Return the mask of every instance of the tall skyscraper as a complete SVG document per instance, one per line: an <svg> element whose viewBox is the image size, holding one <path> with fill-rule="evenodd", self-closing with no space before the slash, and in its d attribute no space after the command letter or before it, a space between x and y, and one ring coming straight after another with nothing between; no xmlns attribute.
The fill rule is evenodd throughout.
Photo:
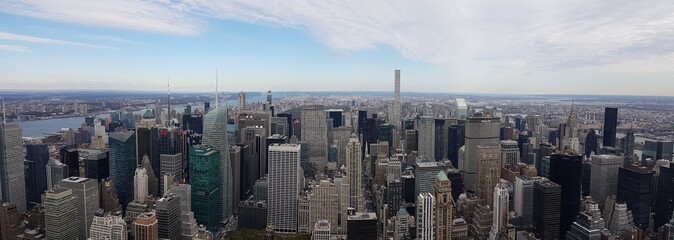
<svg viewBox="0 0 674 240"><path fill-rule="evenodd" d="M491 146L477 146L476 156L477 166L477 182L476 195L480 198L484 199L487 205L493 203L493 190L501 178L501 149L499 145L495 145Z"/></svg>
<svg viewBox="0 0 674 240"><path fill-rule="evenodd" d="M579 155L553 154L550 158L550 165L549 176L550 180L561 186L561 209L560 234L558 237L563 237L576 219L579 211L581 192L581 173L582 157Z"/></svg>
<svg viewBox="0 0 674 240"><path fill-rule="evenodd" d="M416 218L417 222L417 239L422 240L435 240L435 218L434 211L435 199L431 193L424 192L417 196L417 214Z"/></svg>
<svg viewBox="0 0 674 240"><path fill-rule="evenodd" d="M597 239L601 239L602 235L601 233L605 228L606 222L602 217L599 208L598 204L594 203L588 203L585 210L579 213L577 220L575 221L566 235L566 239L573 240Z"/></svg>
<svg viewBox="0 0 674 240"><path fill-rule="evenodd" d="M624 202L632 211L634 218L634 222L635 226L645 230L648 227L650 216L651 203L653 198L653 190L654 184L653 179L654 171L648 168L636 165L625 165L619 169L618 175L617 194L616 198L617 202Z"/></svg>
<svg viewBox="0 0 674 240"><path fill-rule="evenodd" d="M46 237L49 239L77 239L79 235L78 230L78 224L77 215L78 211L77 206L77 199L72 194L72 189L56 188L47 192L44 205L45 209L45 223Z"/></svg>
<svg viewBox="0 0 674 240"><path fill-rule="evenodd" d="M183 153L178 153L176 154L160 154L160 163L161 161L160 167L161 179L165 179L165 176L169 176L173 178L173 182L181 182L183 178ZM172 185L169 183L163 182L161 188L162 188ZM229 154L226 151L225 154Z"/></svg>
<svg viewBox="0 0 674 240"><path fill-rule="evenodd" d="M604 121L604 125L602 134L603 136L603 146L617 147L616 144L617 122L618 116L618 108L605 107Z"/></svg>
<svg viewBox="0 0 674 240"><path fill-rule="evenodd" d="M623 144L622 149L624 153L625 157L625 165L629 165L633 163L635 159L634 156L634 151L635 137L633 129L629 129L626 135L623 140Z"/></svg>
<svg viewBox="0 0 674 240"><path fill-rule="evenodd" d="M674 186L674 168L672 168L672 164L670 162L666 162L663 166L659 166L659 176L657 176L656 188L655 197L655 201L653 205L653 209L656 209L654 219L654 230L659 228L668 222L671 216L670 212L674 212L674 188L671 186Z"/></svg>
<svg viewBox="0 0 674 240"><path fill-rule="evenodd" d="M515 182L514 196L514 200L513 209L517 217L520 217L520 225L525 228L529 229L533 227L533 213L534 191L534 183L538 181L547 180L547 179L540 177L517 176Z"/></svg>
<svg viewBox="0 0 674 240"><path fill-rule="evenodd" d="M464 183L467 191L477 191L478 152L478 146L490 146L499 145L500 141L500 119L493 117L470 117L466 119L465 136L465 149L463 158L459 158L459 169L464 171Z"/></svg>
<svg viewBox="0 0 674 240"><path fill-rule="evenodd" d="M103 210L99 210L95 214L90 231L91 239L101 239L120 240L124 240L128 239L127 224L123 219L121 215L116 215L106 214Z"/></svg>
<svg viewBox="0 0 674 240"><path fill-rule="evenodd" d="M180 128L171 126L169 127L163 127L159 128L158 133L159 135L157 141L159 155L155 159L151 159L154 172L159 180L159 196L164 195L163 188L165 184L163 180L166 173L173 173L175 178L182 179L182 161L185 154L184 147L184 132ZM166 166L162 166L162 163L166 163ZM166 155L170 155L167 159ZM174 170L177 168L181 168L178 170ZM163 169L166 172L162 172Z"/></svg>
<svg viewBox="0 0 674 240"><path fill-rule="evenodd" d="M325 113L322 105L310 105L303 108L301 114L301 127L302 136L301 140L307 143L309 149L310 157L327 157L328 143L328 136L327 132L328 128L326 120L326 113Z"/></svg>
<svg viewBox="0 0 674 240"><path fill-rule="evenodd" d="M400 92L400 70L395 70L394 73L394 100L392 105L391 114L389 119L389 123L395 125L399 127L399 121L401 121L401 116L402 106Z"/></svg>
<svg viewBox="0 0 674 240"><path fill-rule="evenodd" d="M356 135L352 134L346 146L346 178L348 182L349 202L348 206L349 206L355 209L355 211L363 210L361 205L362 193L362 160L360 152L361 148L361 145Z"/></svg>
<svg viewBox="0 0 674 240"><path fill-rule="evenodd" d="M672 155L673 157L674 145L674 141L668 141L654 140L646 139L644 143L644 149L642 153L642 162L646 163L646 159L650 158L652 160L656 160L665 159L671 161L673 160Z"/></svg>
<svg viewBox="0 0 674 240"><path fill-rule="evenodd" d="M222 219L221 202L220 176L219 168L221 161L220 152L210 147L195 147L190 149L190 184L193 186L192 191L192 209L194 212L195 218L198 223L205 226L211 231L218 231L219 223Z"/></svg>
<svg viewBox="0 0 674 240"><path fill-rule="evenodd" d="M219 175L220 187L219 185L221 210L220 216L224 219L228 219L233 214L233 199L231 194L234 190L232 165L229 156L229 148L227 140L227 109L226 105L222 105L208 113L204 118L204 134L202 140L202 145L206 145L211 147L215 150L219 152ZM245 94L244 96L244 105L245 108ZM210 227L209 230L213 231Z"/></svg>
<svg viewBox="0 0 674 240"><path fill-rule="evenodd" d="M80 239L88 239L89 237L91 225L94 215L99 208L99 188L96 180L85 178L71 177L60 181L59 187L72 190L72 196L76 199L78 235Z"/></svg>
<svg viewBox="0 0 674 240"><path fill-rule="evenodd" d="M432 160L435 160L435 119L431 116L421 116L419 121L418 134L418 156L425 156Z"/></svg>
<svg viewBox="0 0 674 240"><path fill-rule="evenodd" d="M534 214L533 223L534 231L539 235L541 240L550 240L563 239L560 236L560 218L562 210L560 205L562 190L560 185L550 181L540 181L534 183L534 201L533 206Z"/></svg>
<svg viewBox="0 0 674 240"><path fill-rule="evenodd" d="M599 151L598 146L598 138L594 129L591 129L586 136L585 141L584 149L585 149L584 153L586 157L589 157L593 152L597 155Z"/></svg>
<svg viewBox="0 0 674 240"><path fill-rule="evenodd" d="M47 189L46 168L49 157L49 153L45 144L26 144L26 158L24 162L25 170L24 177L25 175L26 194L28 207L31 208L35 205L41 203L41 196Z"/></svg>
<svg viewBox="0 0 674 240"><path fill-rule="evenodd" d="M357 213L348 216L347 231L347 239L352 240L364 240L377 239L377 218L376 214L372 212L366 213Z"/></svg>
<svg viewBox="0 0 674 240"><path fill-rule="evenodd" d="M454 105L455 110L454 117L460 120L466 120L468 116L468 107L465 99L461 98L457 98L455 101L455 107Z"/></svg>
<svg viewBox="0 0 674 240"><path fill-rule="evenodd" d="M17 211L16 206L5 202L0 205L0 239L7 240L16 238L18 234L24 230L22 222L23 222L23 215Z"/></svg>
<svg viewBox="0 0 674 240"><path fill-rule="evenodd" d="M624 159L622 156L602 155L593 155L591 158L591 169L590 190L590 194L595 202L599 205L602 210L607 197L615 195L618 187L618 170L623 164Z"/></svg>
<svg viewBox="0 0 674 240"><path fill-rule="evenodd" d="M56 185L57 185L60 180L68 177L68 166L56 159L50 159L47 164L46 168L47 184L47 189L50 190Z"/></svg>
<svg viewBox="0 0 674 240"><path fill-rule="evenodd" d="M518 147L518 142L511 140L504 140L500 142L501 148L501 165L510 164L508 165L514 166L518 163L520 162L520 151Z"/></svg>
<svg viewBox="0 0 674 240"><path fill-rule="evenodd" d="M133 183L134 183L133 193L134 201L141 203L145 203L146 200L148 195L148 177L146 169L141 167L138 167L135 172Z"/></svg>
<svg viewBox="0 0 674 240"><path fill-rule="evenodd" d="M156 205L156 215L158 222L158 237L166 239L182 239L182 233L180 215L180 197L173 193L168 193L161 198L157 200Z"/></svg>
<svg viewBox="0 0 674 240"><path fill-rule="evenodd" d="M414 175L415 187L414 186L415 193L415 197L422 193L433 193L434 189L433 189L435 178L440 171L445 171L448 167L442 162L436 162L427 158L422 156L418 158L414 164Z"/></svg>
<svg viewBox="0 0 674 240"><path fill-rule="evenodd" d="M159 239L158 234L158 222L156 216L153 212L146 212L136 217L132 225L133 233L136 240L154 240Z"/></svg>
<svg viewBox="0 0 674 240"><path fill-rule="evenodd" d="M0 123L0 188L3 201L16 205L19 212L26 212L27 208L26 197L25 179L24 174L24 159L22 142L22 131L18 124L12 123Z"/></svg>
<svg viewBox="0 0 674 240"><path fill-rule="evenodd" d="M128 203L133 199L133 175L137 165L136 146L136 141L135 132L131 131L125 132L115 132L109 133L109 167L110 177L113 182L121 204L125 208Z"/></svg>
<svg viewBox="0 0 674 240"><path fill-rule="evenodd" d="M444 171L440 171L437 175L435 181L434 188L435 208L434 206L435 218L434 222L435 226L435 239L446 240L452 240L453 209L452 201L452 183L447 176Z"/></svg>
<svg viewBox="0 0 674 240"><path fill-rule="evenodd" d="M300 167L300 157L301 149L300 145L294 144L284 144L276 145L270 145L269 150L268 199L268 215L267 220L269 224L273 225L274 231L281 232L297 232L298 222L298 202L300 179L301 168Z"/></svg>
<svg viewBox="0 0 674 240"><path fill-rule="evenodd" d="M509 195L507 185L500 183L494 187L493 194L493 222L492 227L490 233L490 239L502 239L508 235L507 229L509 213Z"/></svg>
<svg viewBox="0 0 674 240"><path fill-rule="evenodd" d="M326 220L331 223L335 223L333 227L334 232L338 231L337 227L339 212L338 213L339 196L337 192L336 186L331 180L320 180L317 184L313 186L313 191L307 195L310 206L309 227L313 226L322 220Z"/></svg>
<svg viewBox="0 0 674 240"><path fill-rule="evenodd" d="M174 193L180 197L180 208L181 230L183 239L192 239L196 234L198 230L198 225L194 217L194 213L192 211L192 200L191 196L192 192L192 187L188 184L174 184L169 189L170 193Z"/></svg>

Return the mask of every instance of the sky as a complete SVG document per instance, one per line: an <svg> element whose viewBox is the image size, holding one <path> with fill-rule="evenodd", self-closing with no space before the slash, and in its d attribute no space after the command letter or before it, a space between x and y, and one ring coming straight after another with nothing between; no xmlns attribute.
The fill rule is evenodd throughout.
<svg viewBox="0 0 674 240"><path fill-rule="evenodd" d="M674 96L674 4L668 1L598 0L499 1L489 0L460 1L456 0L298 0L290 1L244 0L143 0L90 1L72 0L0 0L0 89L34 89L39 90L72 89L148 90L165 91L169 81L172 91L211 91L215 88L216 68L221 91L393 91L394 69L401 69L401 88L403 92L494 93L507 94L585 94Z"/></svg>

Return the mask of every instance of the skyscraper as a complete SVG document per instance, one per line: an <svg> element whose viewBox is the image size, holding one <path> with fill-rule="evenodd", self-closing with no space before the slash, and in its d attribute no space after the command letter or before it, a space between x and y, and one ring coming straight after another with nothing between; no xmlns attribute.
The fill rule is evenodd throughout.
<svg viewBox="0 0 674 240"><path fill-rule="evenodd" d="M195 147L190 149L190 184L193 186L192 191L192 209L194 212L195 218L198 223L205 226L211 231L218 231L219 223L222 219L221 202L220 175L219 169L221 157L219 152L213 148L206 146L204 147Z"/></svg>
<svg viewBox="0 0 674 240"><path fill-rule="evenodd" d="M181 152L176 154L160 154L160 167L161 179L164 179L166 175L174 178L173 182L181 182L183 178L183 155ZM166 186L170 186L170 183L163 182L161 187L162 189ZM226 151L225 154L229 154Z"/></svg>
<svg viewBox="0 0 674 240"><path fill-rule="evenodd" d="M363 210L361 206L362 192L362 160L360 152L361 148L361 145L356 135L352 134L346 146L346 177L348 182L349 202L348 206L352 207L358 212L359 210Z"/></svg>
<svg viewBox="0 0 674 240"><path fill-rule="evenodd" d="M25 170L24 177L25 175L26 194L28 206L30 209L36 204L41 203L41 196L47 189L46 168L49 157L49 153L45 144L26 144L26 158L24 162Z"/></svg>
<svg viewBox="0 0 674 240"><path fill-rule="evenodd" d="M560 215L562 211L560 206L561 200L561 194L562 190L560 185L550 181L540 181L534 183L533 224L534 230L541 238L543 240L550 240L561 239L560 234Z"/></svg>
<svg viewBox="0 0 674 240"><path fill-rule="evenodd" d="M671 161L673 160L674 142L672 141L668 141L654 140L646 139L644 143L644 149L642 153L642 161L645 163L648 158L652 160L656 160L665 159Z"/></svg>
<svg viewBox="0 0 674 240"><path fill-rule="evenodd" d="M221 211L220 215L223 219L227 219L233 214L233 199L230 193L233 193L233 180L232 165L229 156L229 148L227 140L227 109L226 105L221 105L209 112L204 118L204 134L202 140L202 145L206 145L211 147L215 150L219 152L219 156L220 160L218 165L219 173L219 184ZM243 104L245 108L245 96L244 94Z"/></svg>
<svg viewBox="0 0 674 240"><path fill-rule="evenodd" d="M122 219L121 215L116 215L106 214L103 210L99 210L95 214L90 231L91 239L99 239L122 240L126 240L128 235L126 222Z"/></svg>
<svg viewBox="0 0 674 240"><path fill-rule="evenodd" d="M182 233L180 215L180 197L173 193L168 193L161 198L157 200L156 205L156 215L158 222L158 237L166 239L182 239Z"/></svg>
<svg viewBox="0 0 674 240"><path fill-rule="evenodd" d="M593 155L591 158L591 169L590 190L590 194L595 202L598 204L600 209L603 209L606 197L615 195L618 187L618 170L623 164L623 156L601 155Z"/></svg>
<svg viewBox="0 0 674 240"><path fill-rule="evenodd" d="M585 143L585 149L584 153L586 157L589 157L593 151L596 155L599 151L598 146L598 139L596 133L594 129L591 129L586 136Z"/></svg>
<svg viewBox="0 0 674 240"><path fill-rule="evenodd" d="M435 160L435 119L431 116L421 116L419 121L418 134L418 156L425 156L432 160Z"/></svg>
<svg viewBox="0 0 674 240"><path fill-rule="evenodd" d="M2 200L16 205L18 211L23 213L27 210L25 182L23 161L24 161L22 141L22 134L21 129L16 123L0 123L0 185Z"/></svg>
<svg viewBox="0 0 674 240"><path fill-rule="evenodd" d="M582 157L579 155L553 154L550 158L550 165L549 176L550 180L561 186L561 210L560 233L559 237L563 237L576 219L579 211L581 192L581 173Z"/></svg>
<svg viewBox="0 0 674 240"><path fill-rule="evenodd" d="M310 206L309 227L313 226L322 220L326 220L331 223L336 223L332 226L335 233L337 230L338 217L339 211L338 213L339 196L335 184L329 180L320 180L317 184L313 186L313 191L307 195Z"/></svg>
<svg viewBox="0 0 674 240"><path fill-rule="evenodd" d="M327 157L328 143L328 136L327 132L328 128L326 120L326 113L325 113L322 105L311 105L303 107L301 114L301 127L302 136L301 140L308 144L310 157Z"/></svg>
<svg viewBox="0 0 674 240"><path fill-rule="evenodd" d="M400 70L395 70L394 73L394 100L392 105L391 114L389 119L389 123L395 125L399 127L399 123L397 122L401 121L401 113L402 109L400 91Z"/></svg>
<svg viewBox="0 0 674 240"><path fill-rule="evenodd" d="M503 183L499 183L494 187L493 194L493 222L492 227L490 233L490 239L502 239L503 236L507 236L507 229L509 213L509 195L507 186Z"/></svg>
<svg viewBox="0 0 674 240"><path fill-rule="evenodd" d="M77 220L76 225L78 229L78 235L80 239L88 239L90 234L90 229L94 216L94 215L99 208L99 188L96 180L85 178L71 177L60 181L59 187L72 190L72 195L75 199L77 211Z"/></svg>
<svg viewBox="0 0 674 240"><path fill-rule="evenodd" d="M133 181L133 193L134 201L141 203L145 203L146 199L148 195L148 177L146 169L141 167L138 167L135 172L135 173Z"/></svg>
<svg viewBox="0 0 674 240"><path fill-rule="evenodd" d="M632 212L634 217L635 226L645 230L648 226L651 210L651 204L653 195L652 191L654 186L653 179L654 171L648 168L636 165L625 165L619 169L618 176L617 193L616 200L619 202L625 202Z"/></svg>
<svg viewBox="0 0 674 240"><path fill-rule="evenodd" d="M146 212L136 217L132 225L133 233L136 240L154 240L159 239L158 234L158 222L156 216L153 212Z"/></svg>
<svg viewBox="0 0 674 240"><path fill-rule="evenodd" d="M435 208L434 206L435 218L434 222L435 226L435 239L446 240L452 240L453 209L452 201L452 184L444 171L439 171L435 180L434 188Z"/></svg>
<svg viewBox="0 0 674 240"><path fill-rule="evenodd" d="M56 188L47 192L44 205L45 209L45 225L46 235L48 239L77 239L79 234L78 233L77 208L76 198L74 198L70 189Z"/></svg>
<svg viewBox="0 0 674 240"><path fill-rule="evenodd" d="M18 234L23 231L23 215L17 211L16 206L5 202L0 204L0 239L7 240L11 239L15 239Z"/></svg>
<svg viewBox="0 0 674 240"><path fill-rule="evenodd" d="M604 124L602 135L603 135L603 146L617 147L616 144L617 122L618 116L618 108L605 107Z"/></svg>
<svg viewBox="0 0 674 240"><path fill-rule="evenodd" d="M46 168L47 184L47 189L50 190L56 185L57 185L60 180L65 178L68 177L68 166L56 159L50 159L47 164Z"/></svg>
<svg viewBox="0 0 674 240"><path fill-rule="evenodd" d="M347 239L352 240L364 240L377 239L377 218L376 214L372 212L366 213L357 213L348 216L347 225Z"/></svg>
<svg viewBox="0 0 674 240"><path fill-rule="evenodd" d="M440 171L445 171L448 167L442 162L436 162L422 156L418 158L414 164L414 170L415 178L414 176L415 186L415 196L417 196L421 193L433 193L434 189L433 188L435 179L437 175Z"/></svg>
<svg viewBox="0 0 674 240"><path fill-rule="evenodd" d="M622 149L624 153L625 157L625 165L629 165L633 163L635 159L634 158L634 151L635 137L633 129L629 129L626 135L623 140L623 144Z"/></svg>
<svg viewBox="0 0 674 240"><path fill-rule="evenodd" d="M501 149L499 145L494 145L492 146L477 146L476 156L477 166L477 182L476 195L480 198L484 199L486 204L488 205L493 203L493 190L501 178Z"/></svg>
<svg viewBox="0 0 674 240"><path fill-rule="evenodd" d="M575 221L566 235L566 239L573 240L601 239L601 233L605 228L606 221L602 217L599 208L598 204L594 203L588 203L584 211L580 212L576 221Z"/></svg>
<svg viewBox="0 0 674 240"><path fill-rule="evenodd" d="M417 222L417 239L422 240L435 240L435 218L434 211L435 199L431 193L425 192L417 195L417 214L416 218Z"/></svg>
<svg viewBox="0 0 674 240"><path fill-rule="evenodd" d="M478 154L478 146L490 146L499 145L500 139L500 119L493 117L470 117L466 119L465 136L465 153L463 157L459 159L459 169L464 171L465 186L467 191L477 191L477 186Z"/></svg>
<svg viewBox="0 0 674 240"><path fill-rule="evenodd" d="M270 145L269 150L268 199L268 215L267 219L268 223L274 226L274 231L281 232L296 232L298 224L298 202L301 167L300 169L300 157L301 149L300 145L294 144L284 144L276 145Z"/></svg>
<svg viewBox="0 0 674 240"><path fill-rule="evenodd" d="M520 151L518 147L518 143L516 141L510 140L504 140L500 142L501 148L501 165L510 164L508 165L514 166L518 163L520 162Z"/></svg>
<svg viewBox="0 0 674 240"><path fill-rule="evenodd" d="M169 127L163 127L159 128L158 133L159 135L157 141L159 155L155 159L151 159L154 172L159 180L159 196L164 194L163 190L164 184L163 178L166 173L173 173L175 178L182 179L182 161L185 154L184 147L184 132L180 128L171 126ZM162 163L166 163L168 166L162 166ZM169 155L168 159L165 155ZM180 168L179 170L175 170L176 168ZM166 172L162 172L163 169Z"/></svg>
<svg viewBox="0 0 674 240"><path fill-rule="evenodd" d="M514 198L514 203L513 205L516 216L521 218L520 223L521 226L527 229L533 228L533 213L534 191L534 183L538 181L547 180L547 179L540 177L517 176L515 181Z"/></svg>
<svg viewBox="0 0 674 240"><path fill-rule="evenodd" d="M114 184L118 197L124 209L133 198L133 175L137 165L136 144L135 132L131 131L125 132L115 132L109 133L109 167L110 177Z"/></svg>
<svg viewBox="0 0 674 240"><path fill-rule="evenodd" d="M181 230L183 239L192 239L198 230L198 226L194 218L194 214L192 211L192 200L191 196L192 192L192 187L188 184L174 184L169 188L170 193L174 193L180 197L180 208Z"/></svg>

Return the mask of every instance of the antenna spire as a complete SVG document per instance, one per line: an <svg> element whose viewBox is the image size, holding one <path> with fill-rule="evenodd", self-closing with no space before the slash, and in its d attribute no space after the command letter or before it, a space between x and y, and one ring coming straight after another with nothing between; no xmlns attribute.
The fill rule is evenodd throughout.
<svg viewBox="0 0 674 240"><path fill-rule="evenodd" d="M166 125L168 126L170 125L171 117L170 97L170 77L167 77L167 121Z"/></svg>
<svg viewBox="0 0 674 240"><path fill-rule="evenodd" d="M218 69L216 66L216 81L215 98L215 108L218 108L219 104L218 97L219 94L218 89Z"/></svg>
<svg viewBox="0 0 674 240"><path fill-rule="evenodd" d="M4 97L2 97L2 103L3 119L3 124L6 124L6 113L5 104Z"/></svg>

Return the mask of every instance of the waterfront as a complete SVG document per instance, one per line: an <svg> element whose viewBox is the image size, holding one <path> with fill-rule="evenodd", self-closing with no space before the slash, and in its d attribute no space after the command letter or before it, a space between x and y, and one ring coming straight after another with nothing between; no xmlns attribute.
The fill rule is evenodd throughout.
<svg viewBox="0 0 674 240"><path fill-rule="evenodd" d="M27 121L23 121L19 123L22 129L22 137L38 138L43 137L47 134L55 134L59 132L63 128L71 128L75 129L79 128L84 121L84 117L72 117L68 118L61 118L41 120Z"/></svg>

